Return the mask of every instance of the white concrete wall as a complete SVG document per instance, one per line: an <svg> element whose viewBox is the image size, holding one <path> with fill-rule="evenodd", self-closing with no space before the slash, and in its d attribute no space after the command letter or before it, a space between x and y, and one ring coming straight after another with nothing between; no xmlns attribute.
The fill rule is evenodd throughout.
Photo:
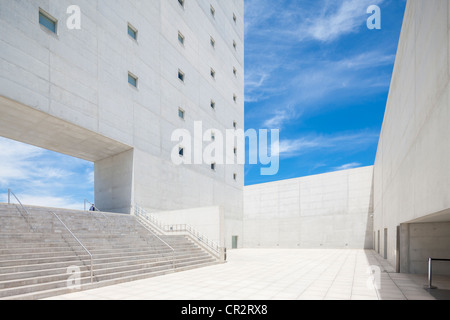
<svg viewBox="0 0 450 320"><path fill-rule="evenodd" d="M197 208L181 210L151 213L164 225L171 225L184 224L192 226L199 232L205 236L210 240L213 241L222 246L225 242L224 233L224 221L223 210L219 207L208 207L204 208Z"/></svg>
<svg viewBox="0 0 450 320"><path fill-rule="evenodd" d="M280 247L319 248L372 248L373 241L372 230L372 195L373 167L355 169L326 174L251 186L244 187L244 247Z"/></svg>
<svg viewBox="0 0 450 320"><path fill-rule="evenodd" d="M218 166L216 172L211 171L209 164L177 167L171 163L171 152L175 145L171 140L171 133L180 127L192 131L194 121L203 121L204 129L214 128L223 132L237 122L239 128L244 128L244 0L188 0L182 8L176 0L18 0L14 1L0 1L0 112L9 116L0 118L0 135L95 162L96 180L96 204L111 211L130 212L126 205L135 202L150 211L173 210L207 206L222 206L224 210L227 243L231 245L231 235L242 233L242 199L244 180L244 169L242 165ZM67 9L71 4L81 7L81 30L66 29ZM39 25L38 17L39 7L58 19L58 31L56 35ZM127 35L128 22L138 30L137 42ZM139 77L137 89L128 84L128 71ZM123 161L119 155L125 152L133 153L132 161ZM178 118L179 106L187 112L185 121ZM178 68L185 72L185 83L178 79ZM185 44L181 45L178 40L179 30L185 37ZM216 70L216 80L210 77L210 67ZM209 103L212 98L216 103L216 109L212 110ZM215 18L210 14L210 4L215 8ZM210 44L211 35L216 40L215 49ZM121 181L110 177L128 175ZM237 22L233 22L233 13L237 16ZM238 177L237 181L232 180L235 172ZM51 128L56 128L58 133L51 132ZM238 102L232 101L235 93ZM233 40L238 46L233 49Z"/></svg>
<svg viewBox="0 0 450 320"><path fill-rule="evenodd" d="M403 233L402 242L402 246L405 247L402 251L401 267L400 271L405 273L428 274L428 258L450 259L450 222L438 222L436 223L415 223L402 225ZM436 262L433 262L433 274L438 274L449 275L449 262Z"/></svg>
<svg viewBox="0 0 450 320"><path fill-rule="evenodd" d="M449 23L450 5L447 0L424 1L420 0L408 0L391 86L374 170L374 192L375 232L381 231L380 252L383 252L386 245L388 262L396 265L397 234L396 229L398 225L450 209L450 141L449 74L450 70L449 57ZM435 217L434 221L450 221L444 214L441 219ZM388 238L385 244L383 235L385 227L388 231ZM438 242L433 243L438 246Z"/></svg>

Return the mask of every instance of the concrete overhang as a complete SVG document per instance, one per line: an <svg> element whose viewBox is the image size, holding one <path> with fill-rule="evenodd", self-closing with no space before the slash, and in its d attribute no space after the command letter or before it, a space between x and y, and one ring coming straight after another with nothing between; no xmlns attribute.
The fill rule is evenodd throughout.
<svg viewBox="0 0 450 320"><path fill-rule="evenodd" d="M132 149L132 147L71 123L4 97L0 95L0 136L35 146L89 161L94 162L105 159Z"/></svg>
<svg viewBox="0 0 450 320"><path fill-rule="evenodd" d="M406 222L404 223L406 224L419 223L427 223L446 222L450 222L450 208L436 213L425 216Z"/></svg>

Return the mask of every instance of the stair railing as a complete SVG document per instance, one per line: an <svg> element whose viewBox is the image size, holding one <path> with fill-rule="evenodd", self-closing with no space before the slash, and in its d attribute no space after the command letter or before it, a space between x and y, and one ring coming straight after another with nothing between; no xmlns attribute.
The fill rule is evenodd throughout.
<svg viewBox="0 0 450 320"><path fill-rule="evenodd" d="M159 219L147 212L141 207L135 204L134 209L135 216L143 220L151 226L162 234L166 234L178 232L179 233L183 232L187 234L196 242L206 250L219 259L219 260L224 261L226 260L225 255L225 249L220 247L216 242L210 240L205 236L199 232L193 227L189 225L185 224L173 225L164 225Z"/></svg>
<svg viewBox="0 0 450 320"><path fill-rule="evenodd" d="M175 249L171 246L165 241L161 238L149 228L146 225L142 220L143 220L142 217L138 216L135 217L137 217L136 221L144 228L155 237L172 251L171 253L172 255L172 267L174 271L175 269Z"/></svg>
<svg viewBox="0 0 450 320"><path fill-rule="evenodd" d="M57 219L64 227L70 234L79 244L87 253L90 257L90 277L91 285L93 282L93 271L94 273L93 264L93 256L91 253L82 243L73 233L60 218L55 212L49 211L49 213L53 214Z"/></svg>
<svg viewBox="0 0 450 320"><path fill-rule="evenodd" d="M18 208L19 212L22 216L27 222L30 228L34 231L34 228L28 219L28 218L30 215L29 211L24 207L22 203L19 199L14 193L11 189L8 189L8 204L10 205L12 204L11 200L11 196L13 196L15 198L19 205L19 207L16 205L17 209ZM20 207L26 213L26 215L25 216L19 208Z"/></svg>

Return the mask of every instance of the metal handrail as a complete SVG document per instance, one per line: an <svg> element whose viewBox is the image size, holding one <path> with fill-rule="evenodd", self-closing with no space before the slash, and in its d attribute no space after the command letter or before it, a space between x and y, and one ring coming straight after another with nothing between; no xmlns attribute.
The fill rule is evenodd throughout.
<svg viewBox="0 0 450 320"><path fill-rule="evenodd" d="M24 211L29 215L30 215L30 214L27 210L23 205L21 202L11 189L8 189L8 204L11 204L11 195L15 196L14 197L18 202Z"/></svg>
<svg viewBox="0 0 450 320"><path fill-rule="evenodd" d="M220 259L221 253L221 247L215 242L210 240L191 226L186 224L172 225L164 225L155 217L147 212L139 206L135 204L135 208L134 213L135 211L136 216L142 216L151 224L149 225L155 226L159 229L164 233L173 232L187 232L191 234L195 240L196 239L217 254ZM184 226L184 230L173 231L173 227L178 227L180 226Z"/></svg>
<svg viewBox="0 0 450 320"><path fill-rule="evenodd" d="M441 259L429 258L428 265L428 289L437 289L437 287L433 286L432 285L432 271L433 261L450 262L450 259Z"/></svg>
<svg viewBox="0 0 450 320"><path fill-rule="evenodd" d="M220 247L218 243L211 240L197 230L193 227L187 224L178 224L174 225L167 225L164 227L164 231L167 232L186 232L190 234L200 242L205 244L208 247L215 252L220 255Z"/></svg>
<svg viewBox="0 0 450 320"><path fill-rule="evenodd" d="M65 228L80 245L88 254L90 257L90 278L92 284L93 282L93 256L91 253L82 243L73 233L60 218L55 212L49 211L50 213L54 215Z"/></svg>
<svg viewBox="0 0 450 320"><path fill-rule="evenodd" d="M137 222L154 236L169 248L172 250L172 266L174 270L175 268L175 249L162 239L155 233L142 222L141 219L144 219L140 216L137 216L138 219L136 219Z"/></svg>
<svg viewBox="0 0 450 320"><path fill-rule="evenodd" d="M24 207L22 203L19 199L11 189L8 189L8 203L10 206L11 202L11 195L16 199L20 206L25 212L29 217L30 215L30 214L28 210ZM34 228L28 220L27 216L24 216L25 219L28 223L32 231ZM21 214L22 216L22 213Z"/></svg>

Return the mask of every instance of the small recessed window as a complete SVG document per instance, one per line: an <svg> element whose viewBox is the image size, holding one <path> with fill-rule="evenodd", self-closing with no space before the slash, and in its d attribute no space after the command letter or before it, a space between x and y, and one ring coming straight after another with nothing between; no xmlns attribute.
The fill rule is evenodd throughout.
<svg viewBox="0 0 450 320"><path fill-rule="evenodd" d="M39 24L41 25L50 31L56 34L57 32L57 20L47 13L40 9L39 12Z"/></svg>
<svg viewBox="0 0 450 320"><path fill-rule="evenodd" d="M235 120L233 123L233 127L236 131L237 127L237 123Z"/></svg>
<svg viewBox="0 0 450 320"><path fill-rule="evenodd" d="M138 84L138 78L132 74L130 73L128 73L128 83L134 87L137 88Z"/></svg>
<svg viewBox="0 0 450 320"><path fill-rule="evenodd" d="M211 169L212 171L216 171L216 163L211 163Z"/></svg>
<svg viewBox="0 0 450 320"><path fill-rule="evenodd" d="M178 0L179 4L184 8L184 4L185 0Z"/></svg>
<svg viewBox="0 0 450 320"><path fill-rule="evenodd" d="M183 109L179 108L178 110L178 114L179 118L184 120L185 118L185 111Z"/></svg>
<svg viewBox="0 0 450 320"><path fill-rule="evenodd" d="M233 42L233 46L236 51L237 48L237 44L234 40Z"/></svg>
<svg viewBox="0 0 450 320"><path fill-rule="evenodd" d="M180 44L184 45L185 41L185 39L184 35L180 32L178 32L178 40Z"/></svg>
<svg viewBox="0 0 450 320"><path fill-rule="evenodd" d="M237 20L237 17L235 13L233 13L233 20L236 24Z"/></svg>
<svg viewBox="0 0 450 320"><path fill-rule="evenodd" d="M235 172L233 175L233 180L236 181L237 181L237 175Z"/></svg>
<svg viewBox="0 0 450 320"><path fill-rule="evenodd" d="M180 157L184 157L184 148L183 147L179 147L179 155Z"/></svg>
<svg viewBox="0 0 450 320"><path fill-rule="evenodd" d="M216 43L214 38L212 37L210 37L210 43L213 48L215 48Z"/></svg>
<svg viewBox="0 0 450 320"><path fill-rule="evenodd" d="M128 34L132 39L137 40L137 36L138 32L136 28L135 28L130 24L128 24Z"/></svg>
<svg viewBox="0 0 450 320"><path fill-rule="evenodd" d="M236 104L237 100L237 96L235 95L233 95L233 100Z"/></svg>
<svg viewBox="0 0 450 320"><path fill-rule="evenodd" d="M234 66L233 68L233 72L234 76L237 76L237 70Z"/></svg>
<svg viewBox="0 0 450 320"><path fill-rule="evenodd" d="M210 7L210 11L212 16L215 17L215 8L211 5Z"/></svg>
<svg viewBox="0 0 450 320"><path fill-rule="evenodd" d="M215 110L216 106L216 104L214 100L211 100L210 107L211 105L211 108Z"/></svg>
<svg viewBox="0 0 450 320"><path fill-rule="evenodd" d="M185 74L180 70L178 70L178 79L182 81L183 83L185 80Z"/></svg>
<svg viewBox="0 0 450 320"><path fill-rule="evenodd" d="M210 73L211 77L215 79L216 74L215 70L211 68L210 71Z"/></svg>

